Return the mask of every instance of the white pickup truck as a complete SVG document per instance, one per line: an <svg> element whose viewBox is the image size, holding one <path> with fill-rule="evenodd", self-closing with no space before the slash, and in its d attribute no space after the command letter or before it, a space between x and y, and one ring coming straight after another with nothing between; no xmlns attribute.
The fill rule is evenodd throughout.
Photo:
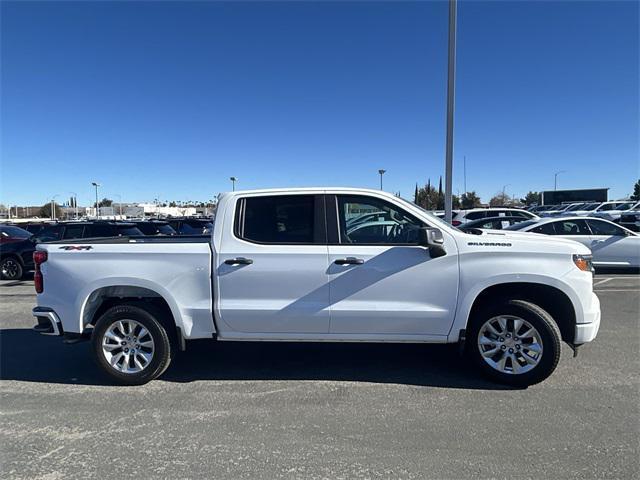
<svg viewBox="0 0 640 480"><path fill-rule="evenodd" d="M381 191L339 188L314 188L249 191L220 194L212 236L199 238L149 237L65 241L39 245L35 253L37 306L32 312L39 322L34 328L42 334L63 336L67 344L90 338L94 355L102 369L122 384L143 384L163 374L176 350L184 350L189 340L207 338L223 341L286 341L459 343L470 362L496 381L521 386L540 382L552 373L558 363L562 340L573 348L595 339L600 323L600 303L594 293L590 249L578 243L541 235L512 232L465 234L409 202Z"/></svg>

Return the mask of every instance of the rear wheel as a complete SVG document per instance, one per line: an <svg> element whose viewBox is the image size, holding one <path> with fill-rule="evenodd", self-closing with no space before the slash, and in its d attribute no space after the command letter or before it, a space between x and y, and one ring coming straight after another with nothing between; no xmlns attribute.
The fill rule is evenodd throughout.
<svg viewBox="0 0 640 480"><path fill-rule="evenodd" d="M551 316L544 310L531 302L520 300L509 300L486 306L472 319L468 340L468 351L476 364L484 374L497 382L515 386L527 386L540 382L548 377L555 369L559 361L561 348L561 336L557 325Z"/></svg>
<svg viewBox="0 0 640 480"><path fill-rule="evenodd" d="M168 368L171 358L171 345L167 332L156 316L151 312L143 308L133 305L119 305L111 308L104 313L96 323L92 336L92 343L94 356L98 364L108 375L119 383L129 385L138 385L146 383L158 377Z"/></svg>
<svg viewBox="0 0 640 480"><path fill-rule="evenodd" d="M2 280L18 280L22 278L23 274L23 268L20 262L16 258L12 257L6 257L0 261L0 272Z"/></svg>

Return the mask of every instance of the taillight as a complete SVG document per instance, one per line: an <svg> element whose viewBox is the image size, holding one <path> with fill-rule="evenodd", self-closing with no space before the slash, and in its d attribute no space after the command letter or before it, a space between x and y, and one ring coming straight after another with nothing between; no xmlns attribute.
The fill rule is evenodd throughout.
<svg viewBox="0 0 640 480"><path fill-rule="evenodd" d="M37 250L33 254L33 258L35 266L34 281L34 286L37 293L42 293L44 288L43 281L43 277L42 273L40 269L41 264L47 261L48 255L46 251Z"/></svg>
<svg viewBox="0 0 640 480"><path fill-rule="evenodd" d="M452 220L452 225L457 227L458 226L462 224L462 222L457 220Z"/></svg>

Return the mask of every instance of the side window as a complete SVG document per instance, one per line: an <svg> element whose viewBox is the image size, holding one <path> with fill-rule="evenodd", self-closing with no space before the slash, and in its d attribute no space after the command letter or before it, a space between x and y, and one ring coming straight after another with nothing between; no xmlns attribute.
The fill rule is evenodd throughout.
<svg viewBox="0 0 640 480"><path fill-rule="evenodd" d="M594 220L588 220L589 227L594 235L620 236L626 236L626 231L616 225L602 221Z"/></svg>
<svg viewBox="0 0 640 480"><path fill-rule="evenodd" d="M41 242L47 242L60 240L62 235L63 227L61 226L53 226L51 227L47 227L42 230L36 235L36 239Z"/></svg>
<svg viewBox="0 0 640 480"><path fill-rule="evenodd" d="M64 232L63 238L66 239L71 239L82 238L83 235L84 225L67 225Z"/></svg>
<svg viewBox="0 0 640 480"><path fill-rule="evenodd" d="M530 212L517 210L518 211L512 211L508 212L509 215L513 217L520 218L526 218L530 219L534 217L533 216Z"/></svg>
<svg viewBox="0 0 640 480"><path fill-rule="evenodd" d="M418 231L424 224L403 210L385 201L369 197L353 196L338 196L338 220L340 232L340 243L345 244L415 244L418 240Z"/></svg>
<svg viewBox="0 0 640 480"><path fill-rule="evenodd" d="M554 228L555 223L547 223L530 230L530 231L534 233L538 233L550 235L554 235L556 234L555 227Z"/></svg>
<svg viewBox="0 0 640 480"><path fill-rule="evenodd" d="M114 231L110 225L102 224L92 224L87 226L87 231L86 236L90 238L95 237L109 237L114 236Z"/></svg>
<svg viewBox="0 0 640 480"><path fill-rule="evenodd" d="M556 235L590 235L591 233L587 225L585 220L567 220L555 222Z"/></svg>
<svg viewBox="0 0 640 480"><path fill-rule="evenodd" d="M479 219L484 218L488 215L486 211L477 211L475 212L471 212L466 215L466 219L469 220L475 220Z"/></svg>
<svg viewBox="0 0 640 480"><path fill-rule="evenodd" d="M259 243L286 244L314 244L315 201L313 195L283 195L277 196L249 197L238 202L239 208L236 217L235 233L240 238Z"/></svg>

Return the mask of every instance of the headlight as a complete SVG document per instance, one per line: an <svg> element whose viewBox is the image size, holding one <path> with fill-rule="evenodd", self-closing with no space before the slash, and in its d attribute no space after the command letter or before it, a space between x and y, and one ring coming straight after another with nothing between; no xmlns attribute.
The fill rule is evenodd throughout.
<svg viewBox="0 0 640 480"><path fill-rule="evenodd" d="M592 261L592 255L587 255L573 254L573 262L580 270L589 272L594 273L594 269Z"/></svg>

